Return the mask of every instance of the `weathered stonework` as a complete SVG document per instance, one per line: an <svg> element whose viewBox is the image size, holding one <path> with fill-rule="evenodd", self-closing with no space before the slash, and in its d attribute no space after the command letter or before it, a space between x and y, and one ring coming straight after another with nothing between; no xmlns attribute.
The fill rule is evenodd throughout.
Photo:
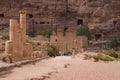
<svg viewBox="0 0 120 80"><path fill-rule="evenodd" d="M9 32L10 40L6 42L5 53L7 54L11 54L11 57L13 61L16 61L24 59L32 56L33 50L33 49L32 45L26 42L27 38L26 33L26 11L22 10L20 12L20 23L18 23L18 21L14 19L10 19L10 31Z"/></svg>
<svg viewBox="0 0 120 80"><path fill-rule="evenodd" d="M88 41L87 37L83 36L78 36L76 35L76 31L72 29L70 29L70 28L66 30L64 34L64 30L62 29L57 29L56 35L54 31L53 34L50 38L50 44L52 45L56 45L58 47L59 51L64 52L71 52L74 47L76 51L79 52L83 52L88 46Z"/></svg>

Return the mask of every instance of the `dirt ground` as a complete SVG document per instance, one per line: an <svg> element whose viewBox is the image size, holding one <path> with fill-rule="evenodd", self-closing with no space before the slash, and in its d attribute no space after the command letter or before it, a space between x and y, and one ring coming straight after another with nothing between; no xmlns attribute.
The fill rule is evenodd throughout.
<svg viewBox="0 0 120 80"><path fill-rule="evenodd" d="M111 62L107 63L103 62L95 62L88 60L82 60L82 58L80 57L73 58L69 56L69 57L62 56L64 57L59 57L43 60L36 63L28 64L30 65L20 66L18 67L6 72L0 73L0 80L120 80L120 62Z"/></svg>

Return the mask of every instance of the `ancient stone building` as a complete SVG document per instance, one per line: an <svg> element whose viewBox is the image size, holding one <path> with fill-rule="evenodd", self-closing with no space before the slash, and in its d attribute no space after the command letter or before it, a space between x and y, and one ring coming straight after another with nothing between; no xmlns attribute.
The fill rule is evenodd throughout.
<svg viewBox="0 0 120 80"><path fill-rule="evenodd" d="M15 19L10 19L10 31L9 32L10 40L6 42L5 53L7 54L11 54L11 56L10 56L13 61L16 61L24 59L32 56L33 50L33 49L32 45L26 42L27 41L26 30L26 11L22 10L20 12L20 22L19 22Z"/></svg>
<svg viewBox="0 0 120 80"><path fill-rule="evenodd" d="M77 36L76 34L76 30L71 28L67 28L65 29L63 28L59 29L61 28L58 29L52 33L54 34L52 36L51 34L50 41L51 46L52 45L56 45L58 47L59 51L64 52L71 52L74 47L76 51L79 52L83 52L88 46L88 41L87 37L83 36Z"/></svg>

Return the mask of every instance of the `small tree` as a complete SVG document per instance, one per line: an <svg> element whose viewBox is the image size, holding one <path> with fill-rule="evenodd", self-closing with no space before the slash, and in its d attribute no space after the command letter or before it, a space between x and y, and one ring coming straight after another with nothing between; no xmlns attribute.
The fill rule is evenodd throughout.
<svg viewBox="0 0 120 80"><path fill-rule="evenodd" d="M33 50L36 51L36 49L37 43L32 40L28 39L27 42L28 43L32 45L33 46Z"/></svg>
<svg viewBox="0 0 120 80"><path fill-rule="evenodd" d="M31 37L36 37L37 35L35 31L31 31L27 33L29 34L28 35Z"/></svg>
<svg viewBox="0 0 120 80"><path fill-rule="evenodd" d="M120 42L120 32L119 32L115 34L114 34L112 38L110 40L110 46L111 50L113 47L114 49L118 47Z"/></svg>
<svg viewBox="0 0 120 80"><path fill-rule="evenodd" d="M47 54L51 57L59 56L60 55L58 50L55 45L50 45L50 46L47 50Z"/></svg>
<svg viewBox="0 0 120 80"><path fill-rule="evenodd" d="M7 34L3 34L2 37L3 40L9 40L9 35Z"/></svg>
<svg viewBox="0 0 120 80"><path fill-rule="evenodd" d="M46 37L49 38L50 38L51 32L50 30L41 30L43 31L39 31L38 30L37 35L41 35Z"/></svg>
<svg viewBox="0 0 120 80"><path fill-rule="evenodd" d="M118 58L118 55L114 49L110 49L112 50L109 50L106 54L112 57L117 58Z"/></svg>
<svg viewBox="0 0 120 80"><path fill-rule="evenodd" d="M114 36L110 41L110 47L111 49L114 48L118 47L118 42L116 38Z"/></svg>
<svg viewBox="0 0 120 80"><path fill-rule="evenodd" d="M80 36L87 36L90 41L91 37L90 32L88 27L89 26L81 25L77 31L77 35Z"/></svg>

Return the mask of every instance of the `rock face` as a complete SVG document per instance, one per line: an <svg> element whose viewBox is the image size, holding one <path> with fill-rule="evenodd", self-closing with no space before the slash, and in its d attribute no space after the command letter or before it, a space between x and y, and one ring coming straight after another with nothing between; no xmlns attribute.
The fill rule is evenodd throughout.
<svg viewBox="0 0 120 80"><path fill-rule="evenodd" d="M51 30L52 29L52 25L55 20L55 23L58 22L58 19L63 18L63 19L60 20L63 20L64 19L65 14L64 14L66 10L66 0L58 0L60 1L56 0L16 0L18 1L14 0L9 0L11 1L5 0L1 0L2 2L0 6L1 7L0 12L0 22L1 26L6 25L4 24L8 24L10 18L14 18L19 20L19 11L20 9L24 9L27 10L28 13L27 18L28 23L27 25L29 29L28 32L33 32L37 30L42 29L44 30L47 29Z"/></svg>
<svg viewBox="0 0 120 80"><path fill-rule="evenodd" d="M0 27L6 27L10 26L8 24L10 18L14 18L19 20L19 13L18 13L20 9L26 9L28 12L27 20L28 18L27 27L28 32L34 32L38 31L42 29L44 30L48 29L51 30L53 26L53 24L55 24L61 27L75 27L75 28L79 26L78 24L81 20L84 24L88 25L94 38L98 35L104 36L108 38L109 37L115 32L119 32L120 30L120 0L0 0L1 1L0 6Z"/></svg>
<svg viewBox="0 0 120 80"><path fill-rule="evenodd" d="M110 1L102 0L84 0L86 1L82 0L80 1L78 0L78 3L81 3L77 6L79 6L77 10L79 15L80 16L78 17L83 19L85 24L87 24L90 29L91 29L91 32L95 38L97 34L98 35L105 36L104 39L106 36L106 38L110 37L113 33L118 32L120 31L120 27L119 29L120 25L120 1L118 0L108 0Z"/></svg>
<svg viewBox="0 0 120 80"><path fill-rule="evenodd" d="M6 54L10 54L12 56L10 56L12 60L12 61L16 61L21 60L27 57L31 57L33 52L33 48L31 44L27 43L26 42L27 38L26 33L26 11L22 10L24 11L20 11L20 23L17 22L17 20L13 19L10 20L10 31L9 32L10 36L10 40L6 42L5 52Z"/></svg>

